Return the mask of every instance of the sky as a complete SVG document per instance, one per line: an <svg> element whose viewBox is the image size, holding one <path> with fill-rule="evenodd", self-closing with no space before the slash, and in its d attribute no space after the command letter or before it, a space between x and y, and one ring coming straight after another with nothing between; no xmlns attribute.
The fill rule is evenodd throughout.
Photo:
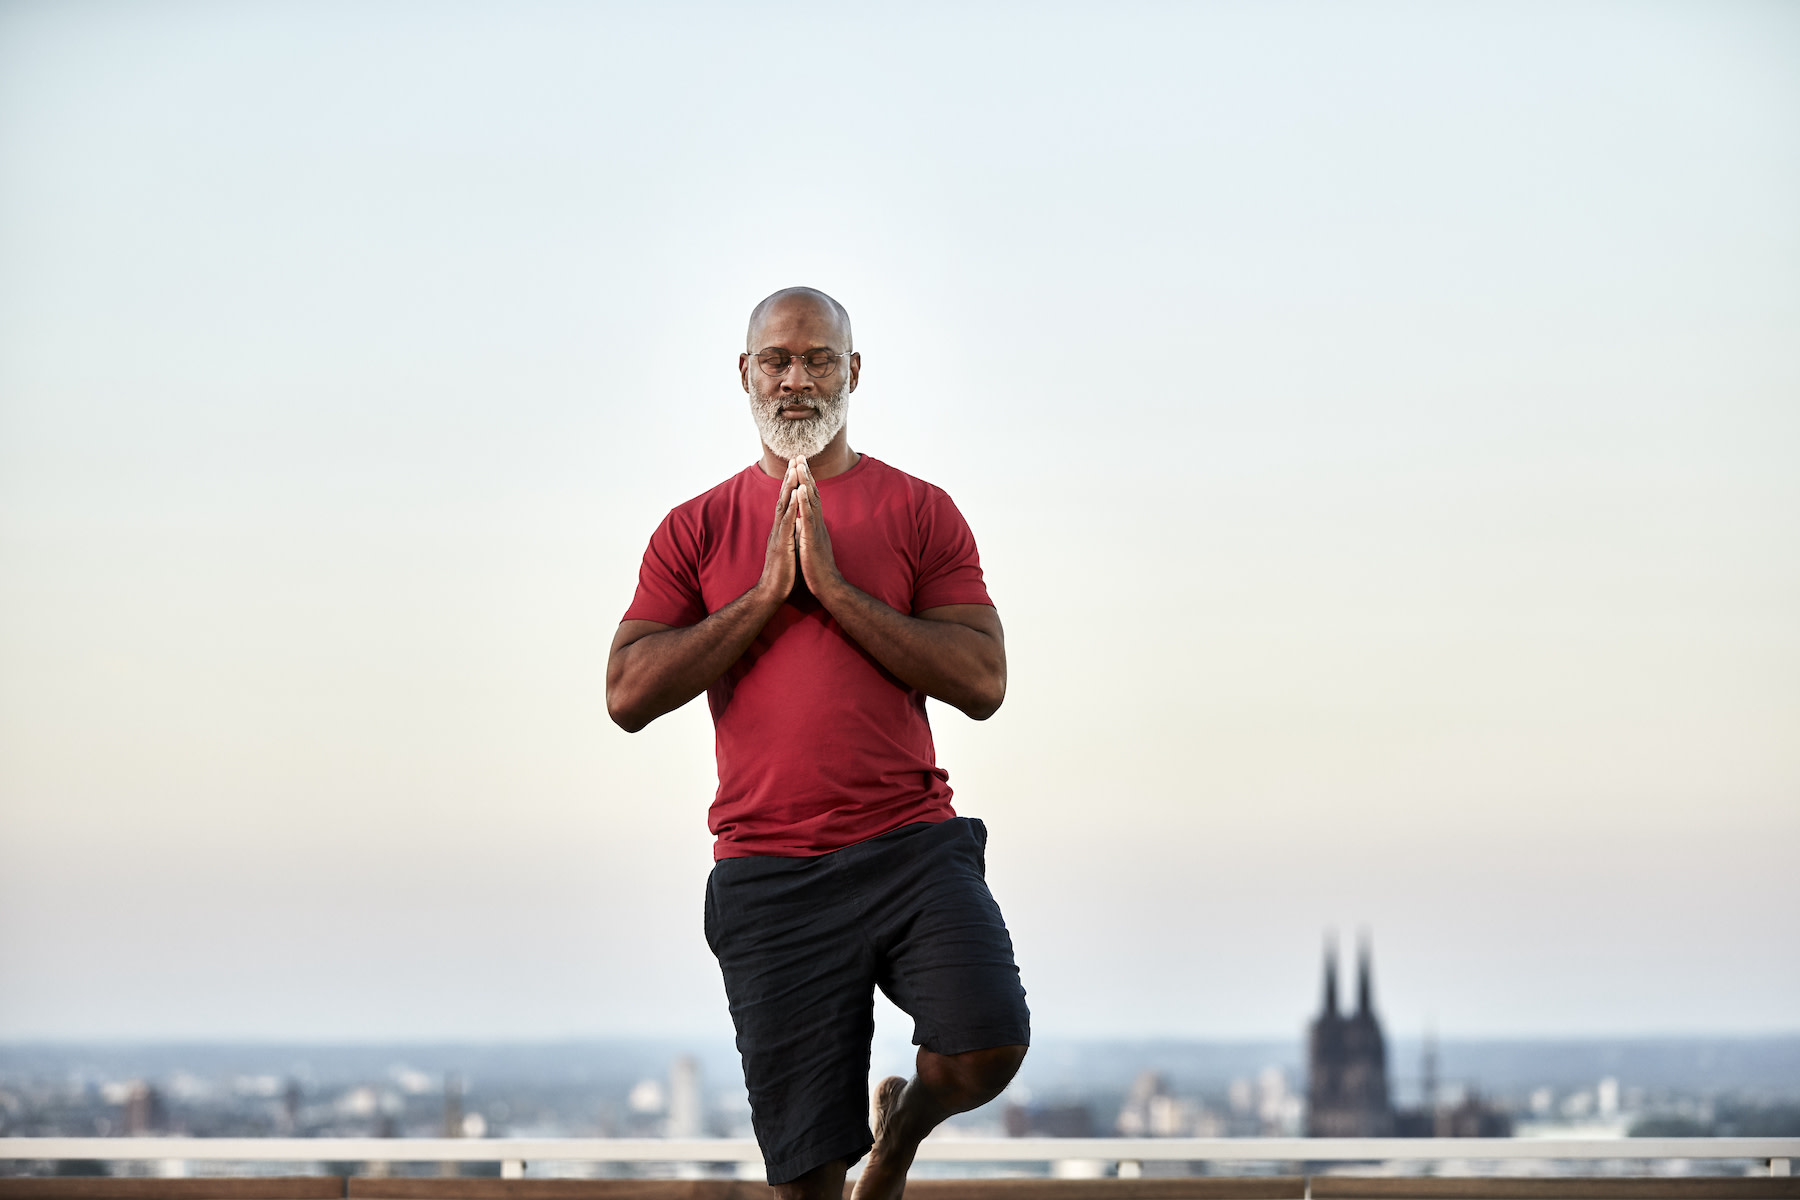
<svg viewBox="0 0 1800 1200"><path fill-rule="evenodd" d="M604 654L661 515L745 466L758 450L735 370L748 309L779 286L820 286L851 310L863 362L850 443L949 491L971 523L1008 637L1010 695L987 723L931 705L958 809L989 824L989 878L1012 929L1039 1036L1297 1037L1317 1002L1322 938L1373 937L1377 1004L1391 1031L1461 1037L1775 1032L1800 1020L1800 9L1778 3L857 5L0 3L0 1038L532 1038L728 1032L723 993L700 930L714 764L703 704L627 736L604 713Z"/></svg>

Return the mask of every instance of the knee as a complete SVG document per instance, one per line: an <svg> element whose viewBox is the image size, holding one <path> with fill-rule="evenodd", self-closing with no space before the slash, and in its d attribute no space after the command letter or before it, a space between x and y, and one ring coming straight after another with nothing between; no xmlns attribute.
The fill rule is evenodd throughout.
<svg viewBox="0 0 1800 1200"><path fill-rule="evenodd" d="M941 1055L921 1049L918 1058L919 1075L934 1092L954 1097L964 1110L982 1105L999 1095L1016 1075L1028 1050L1025 1045L1011 1045L971 1051L953 1055Z"/></svg>
<svg viewBox="0 0 1800 1200"><path fill-rule="evenodd" d="M1026 1055L1028 1047L1024 1045L1011 1045L975 1052L987 1056L980 1069L985 1072L983 1082L992 1089L993 1095L998 1095L1015 1077Z"/></svg>

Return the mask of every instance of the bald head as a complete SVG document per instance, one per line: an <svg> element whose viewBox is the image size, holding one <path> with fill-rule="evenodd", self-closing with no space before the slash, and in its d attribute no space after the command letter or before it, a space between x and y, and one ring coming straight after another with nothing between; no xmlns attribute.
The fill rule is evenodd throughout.
<svg viewBox="0 0 1800 1200"><path fill-rule="evenodd" d="M773 314L790 306L802 306L813 310L825 318L841 335L840 352L848 353L854 349L850 318L846 309L828 294L810 287L796 286L780 290L763 299L753 310L749 319L746 338L746 352L754 352L762 348L761 332Z"/></svg>

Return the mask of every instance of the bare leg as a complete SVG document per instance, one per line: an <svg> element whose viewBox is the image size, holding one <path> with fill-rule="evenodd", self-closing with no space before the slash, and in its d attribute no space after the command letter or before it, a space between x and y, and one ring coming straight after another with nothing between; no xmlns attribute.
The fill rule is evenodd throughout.
<svg viewBox="0 0 1800 1200"><path fill-rule="evenodd" d="M876 1087L875 1144L854 1190L854 1200L900 1200L914 1155L924 1136L950 1116L976 1108L998 1096L1016 1074L1028 1048L1016 1044L953 1055L940 1055L921 1047L916 1056L917 1074L908 1082L891 1076Z"/></svg>
<svg viewBox="0 0 1800 1200"><path fill-rule="evenodd" d="M780 1200L842 1200L847 1166L842 1159L820 1166L792 1181L774 1187L775 1196Z"/></svg>

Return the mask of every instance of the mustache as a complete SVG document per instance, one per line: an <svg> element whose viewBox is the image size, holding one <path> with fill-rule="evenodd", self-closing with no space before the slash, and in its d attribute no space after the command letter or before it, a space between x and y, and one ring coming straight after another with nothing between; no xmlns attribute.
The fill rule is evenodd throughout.
<svg viewBox="0 0 1800 1200"><path fill-rule="evenodd" d="M803 420L816 420L826 415L834 405L847 399L847 388L834 394L806 397L784 397L755 394L754 398L758 408L767 414L774 415L789 407L804 407L813 409L813 416Z"/></svg>

